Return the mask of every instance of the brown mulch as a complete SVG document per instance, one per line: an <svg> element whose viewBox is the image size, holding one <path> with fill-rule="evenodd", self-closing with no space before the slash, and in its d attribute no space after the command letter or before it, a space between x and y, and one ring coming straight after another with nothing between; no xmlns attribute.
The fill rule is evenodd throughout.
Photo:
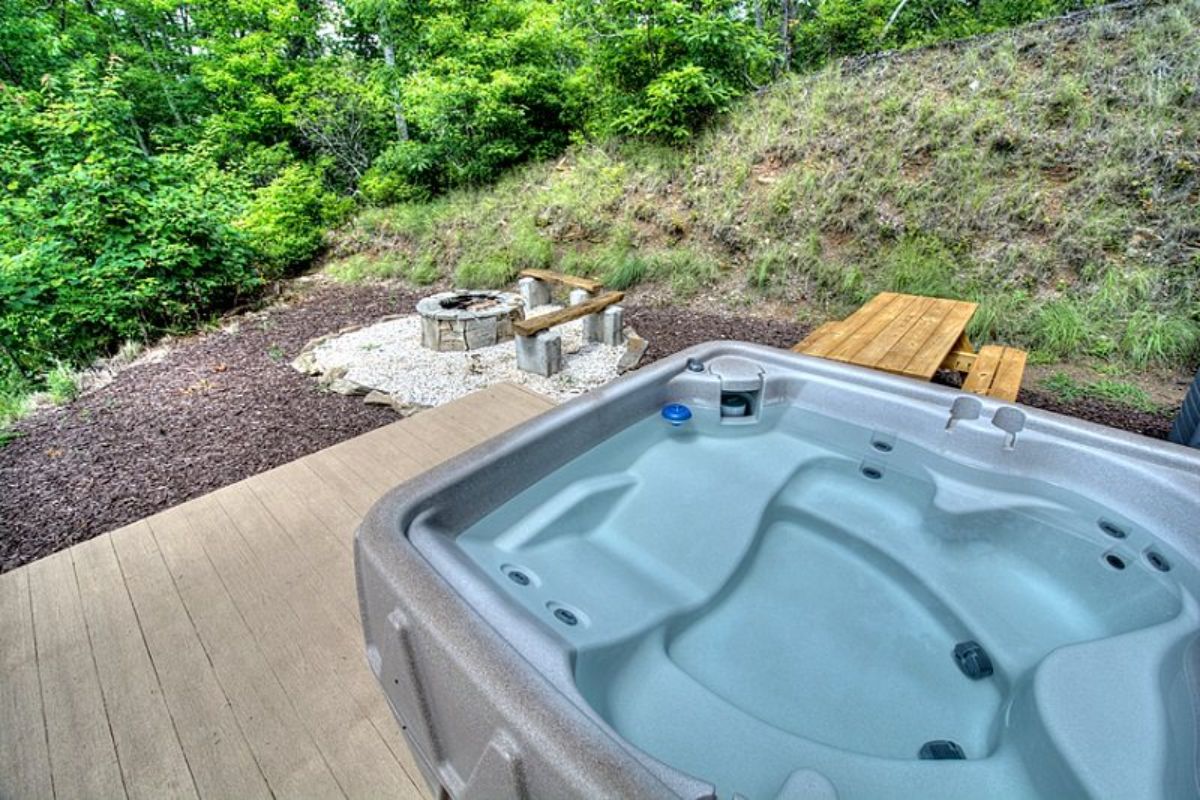
<svg viewBox="0 0 1200 800"><path fill-rule="evenodd" d="M110 385L90 392L67 406L39 413L15 425L16 439L0 449L0 573L81 541L396 420L392 410L365 405L361 399L321 391L316 382L291 369L290 362L313 337L411 309L418 296L394 285L344 286L321 284L289 303L237 318L237 330L219 330L177 340L160 363L147 363L122 371ZM629 321L650 343L644 364L695 344L718 339L737 339L788 348L808 333L808 326L778 320L701 314L681 308L632 306L627 311ZM1021 402L1162 438L1170 425L1165 418L1088 400L1066 404L1040 391L1022 391Z"/></svg>
<svg viewBox="0 0 1200 800"><path fill-rule="evenodd" d="M1171 417L1087 398L1081 398L1068 402L1046 392L1032 389L1021 389L1018 398L1019 403L1144 435L1153 438L1166 439L1172 424Z"/></svg>
<svg viewBox="0 0 1200 800"><path fill-rule="evenodd" d="M699 314L694 311L668 307L634 307L626 307L627 322L650 344L640 364L644 365L697 344L720 339L746 341L785 348L789 348L805 337L812 326L771 319L710 314Z"/></svg>
<svg viewBox="0 0 1200 800"><path fill-rule="evenodd" d="M379 285L366 287L323 286L296 303L241 317L236 332L217 331L177 340L161 363L143 364L119 373L112 384L88 393L65 407L36 414L15 426L18 437L0 449L0 571L4 571L205 493L394 421L395 412L318 389L316 382L291 368L289 362L310 339L346 326L411 309L416 297L401 289Z"/></svg>

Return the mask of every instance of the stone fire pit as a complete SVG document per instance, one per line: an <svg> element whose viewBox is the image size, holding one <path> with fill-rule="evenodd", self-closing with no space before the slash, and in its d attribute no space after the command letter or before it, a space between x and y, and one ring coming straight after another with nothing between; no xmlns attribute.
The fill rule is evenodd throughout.
<svg viewBox="0 0 1200 800"><path fill-rule="evenodd" d="M421 340L424 347L440 352L467 351L490 347L513 338L513 322L523 319L524 314L522 301L518 295L500 291L460 290L439 293L425 298L418 302L416 309L421 319Z"/></svg>

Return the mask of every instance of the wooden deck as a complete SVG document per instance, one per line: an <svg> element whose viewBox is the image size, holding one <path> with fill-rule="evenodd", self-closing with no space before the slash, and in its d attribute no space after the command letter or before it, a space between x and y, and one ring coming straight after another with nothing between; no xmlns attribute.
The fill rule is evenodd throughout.
<svg viewBox="0 0 1200 800"><path fill-rule="evenodd" d="M390 487L552 406L550 401L511 385L500 385L383 428L209 494L0 576L0 798L88 798L423 797L426 791L389 708L364 661L352 566L352 535L362 514Z"/></svg>

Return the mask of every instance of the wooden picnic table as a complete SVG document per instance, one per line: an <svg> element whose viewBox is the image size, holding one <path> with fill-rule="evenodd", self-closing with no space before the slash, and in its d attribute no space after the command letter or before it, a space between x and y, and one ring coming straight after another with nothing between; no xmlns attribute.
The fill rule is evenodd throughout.
<svg viewBox="0 0 1200 800"><path fill-rule="evenodd" d="M1024 368L1025 352L1012 348L989 346L976 353L965 330L978 305L972 302L888 292L877 295L847 318L822 325L792 349L797 352L872 368L929 381L940 368L971 372L964 386L968 390L1012 400L1016 398Z"/></svg>

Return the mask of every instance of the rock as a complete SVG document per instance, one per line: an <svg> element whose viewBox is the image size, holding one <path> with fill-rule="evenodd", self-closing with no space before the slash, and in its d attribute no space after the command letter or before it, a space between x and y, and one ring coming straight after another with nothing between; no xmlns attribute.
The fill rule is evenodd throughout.
<svg viewBox="0 0 1200 800"><path fill-rule="evenodd" d="M320 375L321 371L316 362L314 352L317 347L333 338L335 334L327 334L315 338L306 343L298 355L291 363L292 367L303 374L311 376Z"/></svg>
<svg viewBox="0 0 1200 800"><path fill-rule="evenodd" d="M393 409L403 418L407 418L416 414L429 408L429 406L413 403L401 403L397 401L393 405Z"/></svg>
<svg viewBox="0 0 1200 800"><path fill-rule="evenodd" d="M291 362L291 366L300 373L309 376L315 376L320 374L320 367L316 364L316 359L312 351L304 351Z"/></svg>
<svg viewBox="0 0 1200 800"><path fill-rule="evenodd" d="M377 390L372 390L364 396L364 403L368 405L381 406L392 406L394 401L390 394Z"/></svg>
<svg viewBox="0 0 1200 800"><path fill-rule="evenodd" d="M370 390L370 388L349 380L343 379L336 379L327 383L326 386L329 391L349 396L358 396L367 394Z"/></svg>
<svg viewBox="0 0 1200 800"><path fill-rule="evenodd" d="M617 362L617 373L621 374L635 368L639 363L648 348L648 342L632 333L627 338L626 350Z"/></svg>
<svg viewBox="0 0 1200 800"><path fill-rule="evenodd" d="M343 366L331 368L319 378L319 384L329 391L350 396L366 395L372 388L364 386L354 381L344 378L348 370Z"/></svg>
<svg viewBox="0 0 1200 800"><path fill-rule="evenodd" d="M372 389L364 398L364 404L389 407L403 418L407 418L428 408L428 406L408 402L382 391Z"/></svg>

